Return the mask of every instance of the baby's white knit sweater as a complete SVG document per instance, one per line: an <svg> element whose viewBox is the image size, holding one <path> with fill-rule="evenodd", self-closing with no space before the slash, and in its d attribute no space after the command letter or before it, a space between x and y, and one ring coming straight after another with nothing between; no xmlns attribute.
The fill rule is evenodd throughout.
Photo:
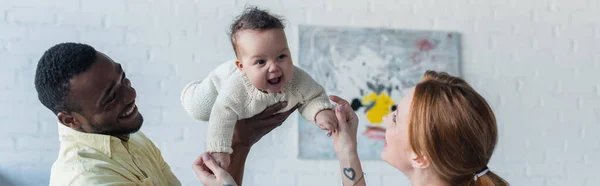
<svg viewBox="0 0 600 186"><path fill-rule="evenodd" d="M208 152L219 152L232 153L231 142L234 131L235 124L238 120L252 117L263 111L269 106L282 101L287 101L287 106L279 112L284 112L289 110L299 103L303 105L298 109L304 119L313 123L318 112L325 109L331 109L334 107L331 103L322 86L317 83L304 71L294 65L292 81L284 86L282 93L278 94L271 93L269 94L262 92L252 85L246 75L238 69L235 64L235 60L230 60L222 64L213 71L203 80L197 80L186 85L182 92L181 99L182 105L189 115L196 119L209 122L206 147Z"/></svg>

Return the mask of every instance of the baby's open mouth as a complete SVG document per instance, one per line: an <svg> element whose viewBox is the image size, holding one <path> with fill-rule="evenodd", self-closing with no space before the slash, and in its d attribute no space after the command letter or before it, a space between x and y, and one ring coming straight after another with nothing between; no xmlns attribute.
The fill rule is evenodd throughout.
<svg viewBox="0 0 600 186"><path fill-rule="evenodd" d="M268 83L272 85L275 85L280 83L282 79L283 76L279 76L279 77L268 79Z"/></svg>

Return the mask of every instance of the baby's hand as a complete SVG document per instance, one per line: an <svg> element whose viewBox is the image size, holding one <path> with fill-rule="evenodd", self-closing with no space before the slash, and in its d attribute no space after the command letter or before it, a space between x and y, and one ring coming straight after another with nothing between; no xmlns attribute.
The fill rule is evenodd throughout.
<svg viewBox="0 0 600 186"><path fill-rule="evenodd" d="M214 151L211 155L215 160L220 167L226 170L230 163L230 155L227 153L215 153Z"/></svg>
<svg viewBox="0 0 600 186"><path fill-rule="evenodd" d="M334 111L330 110L323 110L316 115L315 119L316 124L322 129L328 131L327 135L330 136L336 129L337 131L338 123L337 118Z"/></svg>

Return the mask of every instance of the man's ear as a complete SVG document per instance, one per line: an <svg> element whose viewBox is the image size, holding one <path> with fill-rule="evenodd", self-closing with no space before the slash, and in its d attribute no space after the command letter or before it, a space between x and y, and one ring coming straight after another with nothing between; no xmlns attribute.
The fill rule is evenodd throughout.
<svg viewBox="0 0 600 186"><path fill-rule="evenodd" d="M238 58L235 62L236 66L239 70L243 70L243 64L242 63Z"/></svg>
<svg viewBox="0 0 600 186"><path fill-rule="evenodd" d="M418 156L416 153L412 152L411 152L410 159L412 167L416 169L424 169L430 166L431 164L427 157L425 156Z"/></svg>
<svg viewBox="0 0 600 186"><path fill-rule="evenodd" d="M64 125L78 131L81 131L81 123L73 114L75 113L69 112L59 112L57 115L58 120Z"/></svg>

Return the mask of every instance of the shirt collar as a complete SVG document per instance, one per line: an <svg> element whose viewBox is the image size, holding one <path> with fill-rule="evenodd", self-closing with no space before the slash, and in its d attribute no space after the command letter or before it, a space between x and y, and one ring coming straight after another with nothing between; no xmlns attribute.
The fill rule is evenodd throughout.
<svg viewBox="0 0 600 186"><path fill-rule="evenodd" d="M68 141L81 144L89 147L99 151L110 157L112 156L111 147L111 143L116 143L114 142L120 143L122 140L126 142L128 138L129 140L129 135L121 137L116 137L108 135L100 134L88 133L80 132L66 126L59 122L58 123L58 129L59 139L61 142Z"/></svg>

